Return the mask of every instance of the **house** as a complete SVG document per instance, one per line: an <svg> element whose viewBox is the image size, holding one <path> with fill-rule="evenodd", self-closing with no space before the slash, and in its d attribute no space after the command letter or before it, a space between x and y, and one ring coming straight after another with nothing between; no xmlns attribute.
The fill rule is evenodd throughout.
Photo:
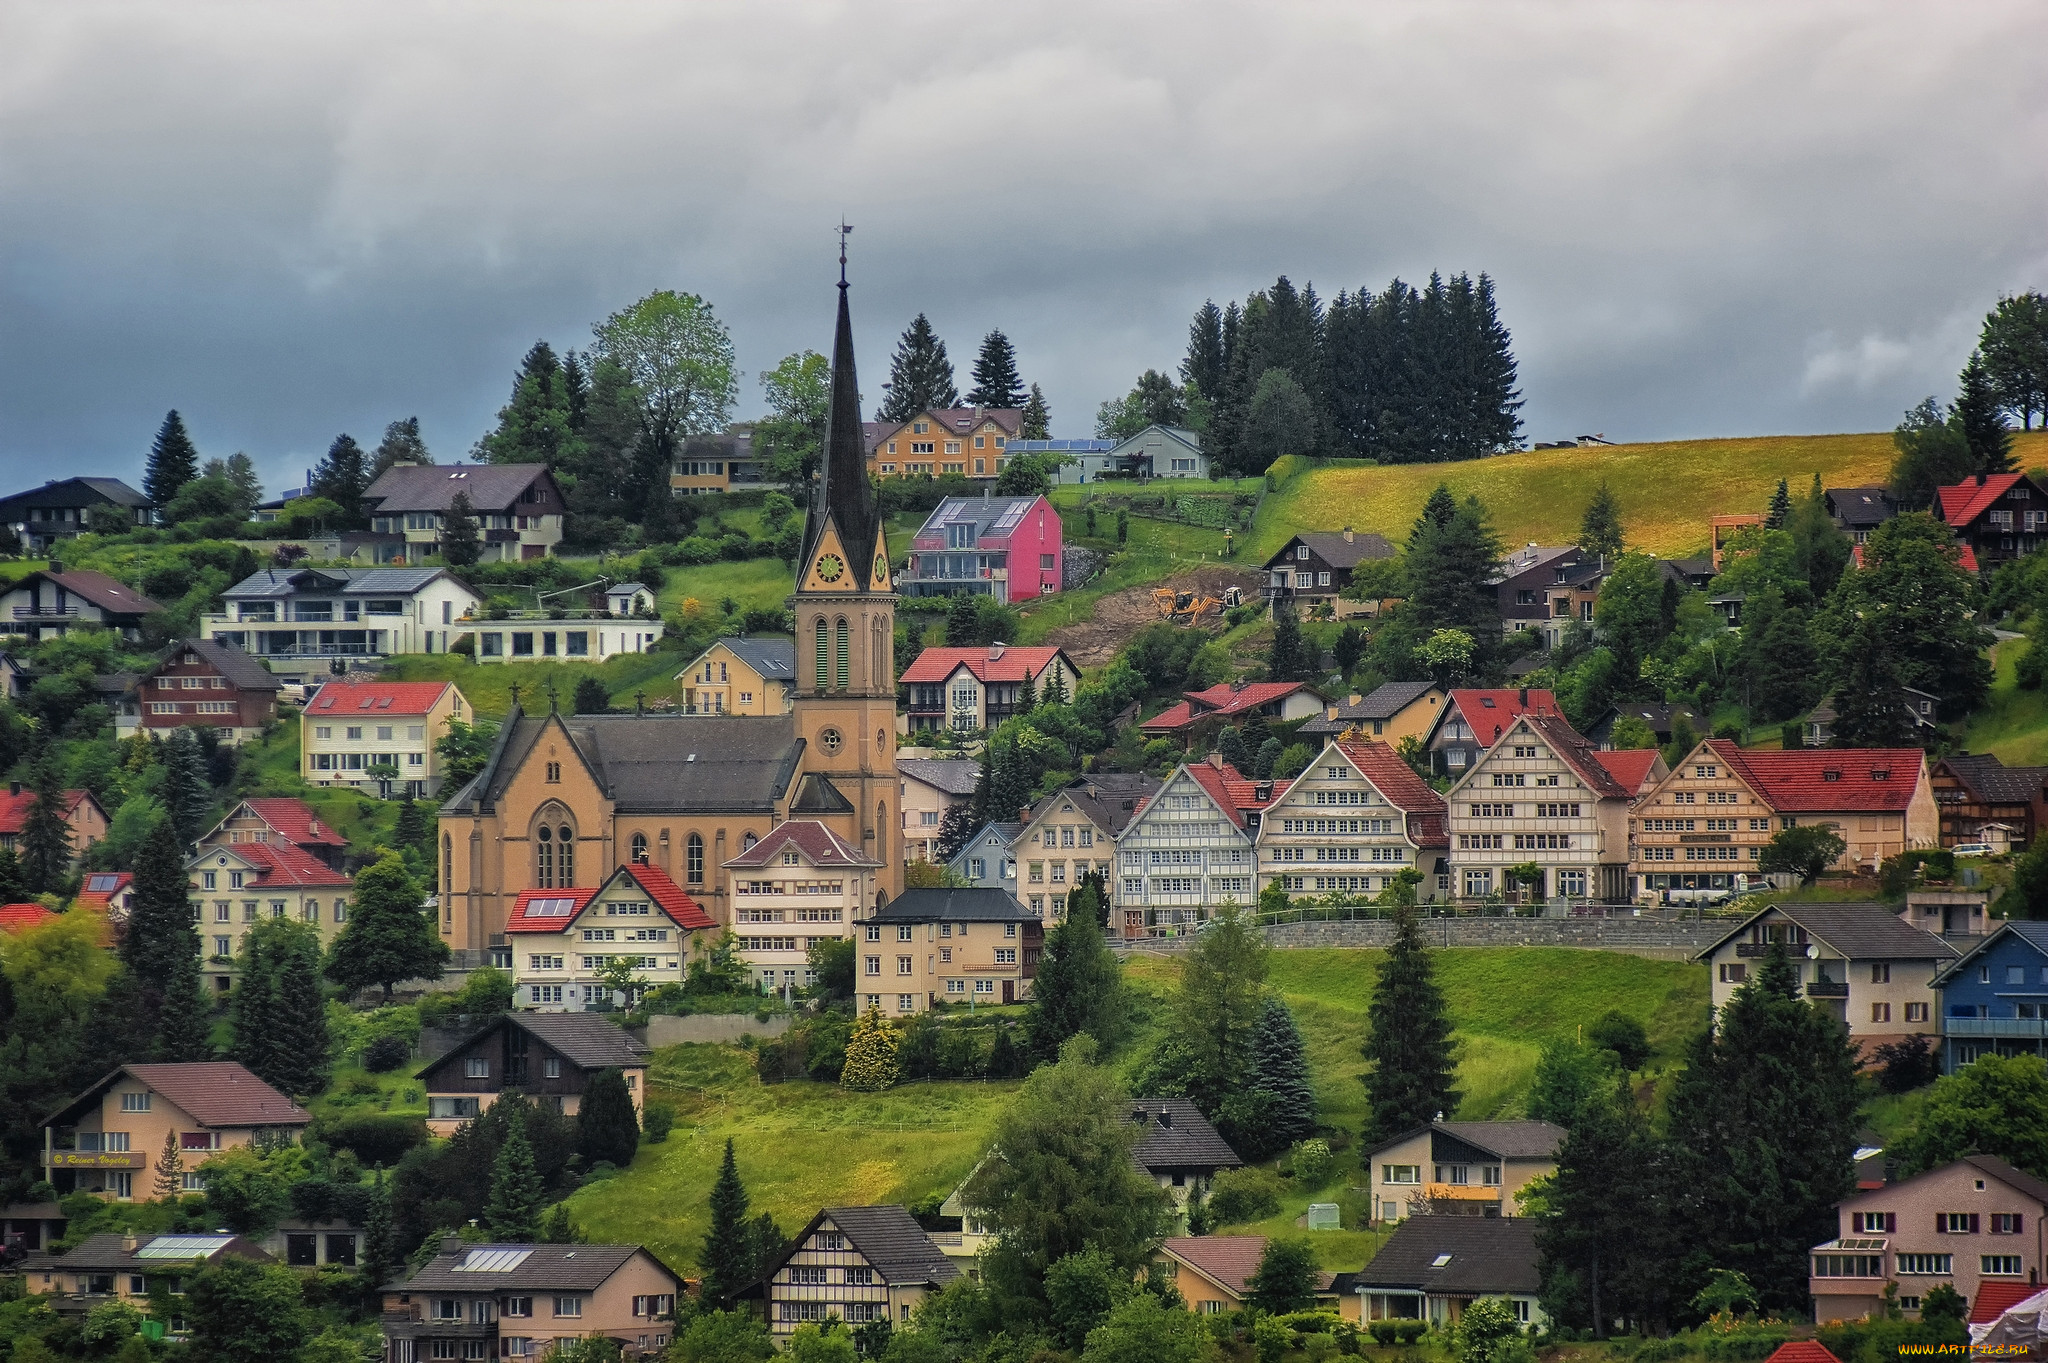
<svg viewBox="0 0 2048 1363"><path fill-rule="evenodd" d="M904 855L907 860L935 861L946 815L953 809L967 807L978 783L979 763L967 758L947 759L898 757L896 764L899 777L899 801L903 822Z"/></svg>
<svg viewBox="0 0 2048 1363"><path fill-rule="evenodd" d="M2029 473L1979 474L1962 484L1937 488L1933 509L1934 518L1950 527L1959 543L1968 547L1982 568L1988 571L2001 563L2025 556L2043 543L2043 533L2048 530L2048 490Z"/></svg>
<svg viewBox="0 0 2048 1363"><path fill-rule="evenodd" d="M982 497L950 497L943 500L914 535L903 575L898 579L898 591L907 596L991 595L998 603L1013 604L1060 591L1063 580L1062 524L1058 513L1044 496L996 497L985 491Z"/></svg>
<svg viewBox="0 0 2048 1363"><path fill-rule="evenodd" d="M76 477L62 480L48 480L41 486L0 499L0 524L12 530L24 555L38 555L81 533L93 530L97 520L100 533L120 533L128 529L152 524L155 510L146 496L114 477Z"/></svg>
<svg viewBox="0 0 2048 1363"><path fill-rule="evenodd" d="M1667 776L1670 770L1660 749L1599 749L1593 754L1608 772L1629 794L1631 801L1639 798Z"/></svg>
<svg viewBox="0 0 2048 1363"><path fill-rule="evenodd" d="M1362 1154L1368 1177L1369 1209L1372 1219L1389 1224L1428 1214L1494 1218L1514 1216L1517 1196L1534 1180L1553 1174L1566 1131L1554 1124L1538 1120L1438 1121L1406 1133Z"/></svg>
<svg viewBox="0 0 2048 1363"><path fill-rule="evenodd" d="M962 732L991 729L1018 712L1023 685L1029 680L1034 696L1040 696L1054 683L1070 697L1080 681L1080 668L1057 646L1010 646L998 643L984 647L927 647L899 679L908 688L907 721L909 733L945 729Z"/></svg>
<svg viewBox="0 0 2048 1363"><path fill-rule="evenodd" d="M1520 1325L1542 1329L1549 1321L1539 1301L1542 1285L1534 1219L1507 1217L1421 1216L1403 1219L1377 1253L1354 1278L1354 1291L1363 1298L1362 1319L1425 1319L1436 1329L1453 1328L1471 1302L1483 1297L1507 1298Z"/></svg>
<svg viewBox="0 0 2048 1363"><path fill-rule="evenodd" d="M1545 648L1556 648L1573 623L1590 630L1599 587L1606 575L1607 566L1575 545L1541 546L1531 542L1522 549L1509 552L1490 581L1494 588L1504 638L1526 629L1541 635Z"/></svg>
<svg viewBox="0 0 2048 1363"><path fill-rule="evenodd" d="M1121 442L1111 439L1014 439L1009 441L1006 451L1007 456L1028 455L1062 460L1049 474L1055 485L1073 485L1086 484L1122 471L1110 454Z"/></svg>
<svg viewBox="0 0 2048 1363"><path fill-rule="evenodd" d="M362 789L374 782L377 793L388 799L396 792L418 797L435 795L442 782L443 760L436 747L453 719L473 723L475 716L454 684L438 682L386 682L361 679L364 674L349 674L320 686L305 704L300 731L303 779L317 786L350 785Z"/></svg>
<svg viewBox="0 0 2048 1363"><path fill-rule="evenodd" d="M366 1246L367 1228L339 1219L310 1220L294 1216L281 1221L257 1243L268 1254L289 1267L310 1269L330 1265L353 1268L361 1261Z"/></svg>
<svg viewBox="0 0 2048 1363"><path fill-rule="evenodd" d="M738 636L716 640L674 678L684 684L684 714L786 715L793 710L796 685L795 639L776 635L753 638Z"/></svg>
<svg viewBox="0 0 2048 1363"><path fill-rule="evenodd" d="M1173 1236L1162 1241L1153 1268L1178 1290L1188 1310L1201 1316L1241 1310L1252 1296L1249 1280L1256 1275L1268 1242L1265 1236L1225 1236ZM1358 1300L1354 1294L1348 1302L1340 1301L1333 1287L1337 1274L1320 1272L1315 1307L1356 1321Z"/></svg>
<svg viewBox="0 0 2048 1363"><path fill-rule="evenodd" d="M285 797L266 797L241 800L221 821L196 841L200 849L249 843L293 845L333 869L341 870L348 843L342 834L319 819L312 807L299 799Z"/></svg>
<svg viewBox="0 0 2048 1363"><path fill-rule="evenodd" d="M1614 748L1613 729L1624 718L1640 722L1650 731L1659 747L1670 744L1681 720L1688 727L1696 738L1711 731L1711 726L1692 708L1684 705L1642 702L1629 702L1610 709L1586 731L1586 736L1602 749Z"/></svg>
<svg viewBox="0 0 2048 1363"><path fill-rule="evenodd" d="M612 585L604 591L605 612L612 617L622 617L651 614L658 610L656 593L637 580Z"/></svg>
<svg viewBox="0 0 2048 1363"><path fill-rule="evenodd" d="M2048 1055L2048 974L2048 922L2010 920L1942 965L1930 984L1938 996L1943 1069L1951 1073L1987 1053Z"/></svg>
<svg viewBox="0 0 2048 1363"><path fill-rule="evenodd" d="M560 1346L597 1335L617 1342L628 1359L653 1359L665 1356L683 1280L640 1245L467 1243L451 1233L442 1239L439 1252L408 1277L382 1285L382 1325L387 1363L426 1363L431 1359L539 1359Z"/></svg>
<svg viewBox="0 0 2048 1363"><path fill-rule="evenodd" d="M1990 1155L1969 1155L1955 1162L1873 1190L1858 1192L1837 1204L1838 1238L1811 1249L1810 1289L1819 1323L1884 1315L1886 1286L1897 1284L1897 1306L1914 1313L1929 1290L1944 1283L1971 1302L1991 1284L2040 1284L2043 1261L2041 1218L2048 1215L2048 1184Z"/></svg>
<svg viewBox="0 0 2048 1363"><path fill-rule="evenodd" d="M692 934L718 926L663 870L643 861L629 861L615 870L596 890L529 890L519 895L505 928L511 951L515 1002L544 1011L609 1010L616 1002L613 988L601 975L621 955L647 986L681 985L686 978Z"/></svg>
<svg viewBox="0 0 2048 1363"><path fill-rule="evenodd" d="M1221 683L1198 692L1185 692L1183 700L1140 724L1140 732L1152 738L1169 737L1189 744L1197 733L1210 732L1227 725L1241 725L1255 714L1274 724L1316 717L1324 712L1326 697L1305 682L1240 682Z"/></svg>
<svg viewBox="0 0 2048 1363"><path fill-rule="evenodd" d="M1954 942L1964 949L1993 930L1985 920L1989 891L1945 888L1938 886L1909 889L1899 915L1902 920Z"/></svg>
<svg viewBox="0 0 2048 1363"><path fill-rule="evenodd" d="M1015 820L990 822L975 832L947 866L970 886L999 888L1016 897L1020 888L1014 846L1025 825Z"/></svg>
<svg viewBox="0 0 2048 1363"><path fill-rule="evenodd" d="M861 920L855 997L861 1008L878 1008L891 1017L904 1017L923 1012L936 1003L1015 1003L1027 999L1044 939L1044 927L1015 897L997 888L911 888L870 912Z"/></svg>
<svg viewBox="0 0 2048 1363"><path fill-rule="evenodd" d="M1916 1035L1937 1036L1935 977L1960 955L1946 940L1908 924L1883 905L1844 903L1781 903L1761 910L1692 957L1710 968L1711 1001L1717 1015L1777 942L1786 946L1794 976L1807 998L1843 1021L1853 1042L1867 1054L1875 1047Z"/></svg>
<svg viewBox="0 0 2048 1363"><path fill-rule="evenodd" d="M2038 831L2048 824L2048 767L2006 767L1996 755L1953 754L1935 762L1929 777L1939 814L1942 847L1984 842L2005 843L2005 851L2030 848ZM1994 836L1991 831L1992 824L2002 826Z"/></svg>
<svg viewBox="0 0 2048 1363"><path fill-rule="evenodd" d="M48 1242L62 1238L69 1219L57 1202L0 1204L0 1257L16 1256L41 1250Z"/></svg>
<svg viewBox="0 0 2048 1363"><path fill-rule="evenodd" d="M0 933L14 935L34 930L56 920L60 915L38 903L22 902L0 905Z"/></svg>
<svg viewBox="0 0 2048 1363"><path fill-rule="evenodd" d="M450 465L394 465L379 476L362 495L373 533L399 537L398 553L389 561L418 559L441 553L445 519L457 496L466 493L477 525L482 562L530 560L545 557L561 541L567 509L565 499L551 472L542 464L458 464Z"/></svg>
<svg viewBox="0 0 2048 1363"><path fill-rule="evenodd" d="M1244 1163L1193 1103L1183 1098L1137 1098L1132 1101L1129 1120L1144 1132L1132 1153L1132 1159L1164 1188L1177 1213L1184 1213L1190 1198L1198 1191L1206 1194L1218 1172L1243 1167Z"/></svg>
<svg viewBox="0 0 2048 1363"><path fill-rule="evenodd" d="M255 740L275 716L282 683L259 661L244 652L207 639L189 639L174 645L152 668L137 675L131 686L118 697L115 708L115 736L126 739L141 730L161 739L181 727L212 728L220 741L233 745Z"/></svg>
<svg viewBox="0 0 2048 1363"><path fill-rule="evenodd" d="M1901 702L1914 727L1916 737L1928 742L1939 727L1938 710L1940 702L1936 695L1902 685L1899 689ZM1833 726L1839 716L1831 693L1819 701L1801 723L1803 745L1809 748L1825 748L1833 745L1834 735Z"/></svg>
<svg viewBox="0 0 2048 1363"><path fill-rule="evenodd" d="M568 1116L576 1115L590 1078L608 1068L621 1070L637 1110L644 1101L646 1051L606 1015L593 1012L518 1012L503 1014L415 1073L428 1094L428 1128L436 1135L450 1135L510 1089Z"/></svg>
<svg viewBox="0 0 2048 1363"><path fill-rule="evenodd" d="M800 1325L835 1319L856 1327L881 1322L899 1325L909 1321L918 1305L962 1275L961 1271L902 1205L823 1208L741 1295L764 1309L772 1338L785 1345Z"/></svg>
<svg viewBox="0 0 2048 1363"><path fill-rule="evenodd" d="M183 1184L189 1190L203 1190L203 1177L194 1171L213 1151L247 1145L259 1137L297 1137L312 1120L312 1115L235 1061L119 1065L41 1122L43 1137L41 1164L60 1194L88 1191L110 1200L149 1200L154 1170L169 1134L175 1133L185 1169Z"/></svg>
<svg viewBox="0 0 2048 1363"><path fill-rule="evenodd" d="M855 935L855 923L876 900L879 863L816 820L792 819L780 823L763 838L723 864L733 874L733 930L737 935L738 951L756 987L770 993L780 988L787 996L816 982L809 948L815 939L849 939Z"/></svg>
<svg viewBox="0 0 2048 1363"><path fill-rule="evenodd" d="M721 433L688 436L671 467L670 487L673 496L690 496L729 491L735 488L759 484L764 481L760 450L754 442L754 429L752 423L734 423Z"/></svg>
<svg viewBox="0 0 2048 1363"><path fill-rule="evenodd" d="M1257 891L1277 881L1288 894L1366 896L1387 889L1406 870L1421 873L1416 893L1424 900L1444 897L1450 889L1445 799L1416 774L1387 742L1346 735L1327 745L1315 761L1275 796L1262 817L1257 838Z"/></svg>
<svg viewBox="0 0 2048 1363"><path fill-rule="evenodd" d="M1859 545L1865 543L1875 529L1898 513L1897 504L1886 487L1878 484L1853 487L1825 489L1823 496L1825 509L1835 526Z"/></svg>
<svg viewBox="0 0 2048 1363"><path fill-rule="evenodd" d="M1707 739L1638 800L1631 823L1633 895L1688 898L1725 892L1739 875L1756 875L1763 849L1775 832L1798 823L1828 823L1844 840L1847 848L1832 870L1874 872L1885 858L1910 849L1936 846L1940 829L1925 754L1918 749L1745 750L1729 739Z"/></svg>
<svg viewBox="0 0 2048 1363"><path fill-rule="evenodd" d="M1972 1346L2020 1345L2032 1349L2048 1338L2048 1293L2037 1284L1996 1281L1980 1283L1979 1293L1971 1300L1966 1324Z"/></svg>
<svg viewBox="0 0 2048 1363"><path fill-rule="evenodd" d="M1520 688L1511 690L1489 689L1452 689L1423 743L1433 771L1456 779L1477 763L1481 755L1501 738L1523 712L1562 718L1554 693L1543 689Z"/></svg>
<svg viewBox="0 0 2048 1363"><path fill-rule="evenodd" d="M144 1237L132 1233L95 1233L62 1254L31 1254L13 1269L27 1291L45 1299L58 1316L84 1316L102 1303L120 1302L146 1313L150 1308L152 1286L175 1308L175 1299L185 1293L188 1279L210 1264L234 1257L265 1265L276 1260L252 1241L223 1230L212 1234L175 1234ZM174 1315L164 1322L170 1334L181 1336L187 1331L182 1317Z"/></svg>
<svg viewBox="0 0 2048 1363"><path fill-rule="evenodd" d="M353 877L290 842L279 840L203 847L186 865L203 970L212 977L215 990L224 996L234 983L246 935L265 918L287 918L314 926L323 949L330 946L346 921L353 888Z"/></svg>
<svg viewBox="0 0 2048 1363"><path fill-rule="evenodd" d="M871 478L948 477L992 478L1003 471L1007 442L1022 435L1022 410L970 408L927 409L900 423L875 422L865 436L868 450L866 472Z"/></svg>
<svg viewBox="0 0 2048 1363"><path fill-rule="evenodd" d="M52 558L47 568L27 573L0 592L0 631L24 635L30 644L62 636L75 626L98 626L114 632L130 643L140 641L144 619L164 608L116 579L95 571L66 568L62 562Z"/></svg>
<svg viewBox="0 0 2048 1363"><path fill-rule="evenodd" d="M1397 748L1404 739L1414 737L1419 743L1435 724L1446 698L1443 689L1430 682L1386 682L1364 697L1354 693L1344 701L1327 704L1323 715L1307 721L1296 730L1297 739L1311 741L1333 738L1355 728L1361 736L1381 740Z"/></svg>
<svg viewBox="0 0 2048 1363"><path fill-rule="evenodd" d="M110 823L107 813L90 791L82 789L67 789L62 793L64 822L69 832L73 861L83 854L86 849L106 836ZM6 793L0 796L0 848L17 854L20 850L20 840L36 798L35 793L19 782L10 782Z"/></svg>
<svg viewBox="0 0 2048 1363"><path fill-rule="evenodd" d="M1320 606L1335 607L1341 593L1351 585L1353 573L1359 563L1370 560L1391 560L1399 556L1397 548L1378 533L1358 534L1349 526L1334 532L1303 531L1294 535L1263 565L1269 579L1265 592L1270 607L1289 606L1302 615Z"/></svg>
<svg viewBox="0 0 2048 1363"><path fill-rule="evenodd" d="M1225 902L1249 907L1257 894L1256 846L1265 809L1275 800L1274 782L1248 780L1216 753L1200 763L1183 763L1136 813L1117 841L1117 868L1111 887L1123 937L1181 936L1192 932Z"/></svg>
<svg viewBox="0 0 2048 1363"><path fill-rule="evenodd" d="M265 568L224 591L222 612L202 617L201 633L208 639L266 660L281 678L295 682L315 682L329 673L333 662L408 654L448 652L484 604L481 594L441 568L359 568L324 564L318 567Z"/></svg>
<svg viewBox="0 0 2048 1363"><path fill-rule="evenodd" d="M1118 442L1106 455L1106 461L1120 476L1142 480L1162 478L1210 479L1211 471L1209 456L1202 450L1200 434L1184 428L1153 424Z"/></svg>
<svg viewBox="0 0 2048 1363"><path fill-rule="evenodd" d="M1624 898L1629 852L1629 808L1636 791L1617 780L1602 759L1604 755L1560 717L1524 711L1449 791L1450 859L1458 897L1469 901L1523 892L1531 903L1582 900L1617 903ZM1510 867L1537 866L1540 877L1533 883L1508 884Z"/></svg>
<svg viewBox="0 0 2048 1363"><path fill-rule="evenodd" d="M87 873L74 903L75 909L101 914L114 924L125 924L134 904L133 873L122 872L92 871Z"/></svg>
<svg viewBox="0 0 2048 1363"><path fill-rule="evenodd" d="M1101 875L1106 892L1112 868L1115 841L1135 816L1137 809L1161 787L1150 775L1103 772L1078 777L1024 811L1028 816L1010 844L1010 858L1021 867L1023 887L1018 893L1028 904L1033 916L1061 922L1065 919L1067 895L1085 874Z"/></svg>
<svg viewBox="0 0 2048 1363"><path fill-rule="evenodd" d="M553 616L539 611L514 612L503 625L493 622L472 622L470 647L477 662L601 661L617 655L651 652L665 633L665 624L657 618L621 617L608 613ZM464 646L458 637L458 652Z"/></svg>
<svg viewBox="0 0 2048 1363"><path fill-rule="evenodd" d="M1712 516L1710 520L1710 557L1714 573L1718 575L1724 569L1727 547L1744 532L1763 527L1764 516L1756 513L1730 513Z"/></svg>

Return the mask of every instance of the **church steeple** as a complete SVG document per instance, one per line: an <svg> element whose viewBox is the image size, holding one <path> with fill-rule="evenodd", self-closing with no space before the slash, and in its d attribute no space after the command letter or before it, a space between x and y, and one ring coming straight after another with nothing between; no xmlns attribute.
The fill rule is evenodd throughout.
<svg viewBox="0 0 2048 1363"><path fill-rule="evenodd" d="M808 510L802 565L814 565L828 540L836 537L854 591L888 590L886 561L881 547L879 510L867 474L867 458L855 364L842 237L842 249L837 322L832 361L832 381L825 444L818 483Z"/></svg>

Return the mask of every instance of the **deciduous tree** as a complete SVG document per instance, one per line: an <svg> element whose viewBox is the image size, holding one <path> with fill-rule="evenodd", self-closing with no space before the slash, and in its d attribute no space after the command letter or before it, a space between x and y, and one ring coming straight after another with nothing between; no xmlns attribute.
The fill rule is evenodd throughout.
<svg viewBox="0 0 2048 1363"><path fill-rule="evenodd" d="M1888 481L1890 492L1904 510L1919 511L1931 506L1937 487L1956 484L1976 471L1976 457L1958 425L1950 420L1935 397L1930 396L1908 411L1894 433L1894 443L1898 452Z"/></svg>
<svg viewBox="0 0 2048 1363"><path fill-rule="evenodd" d="M296 1357L310 1333L298 1274L283 1266L223 1255L192 1277L183 1307L191 1329L190 1346L196 1356L217 1363L271 1363Z"/></svg>
<svg viewBox="0 0 2048 1363"><path fill-rule="evenodd" d="M2037 1177L2048 1177L2048 1068L2039 1056L1987 1054L1937 1080L1906 1134L1890 1143L1904 1175L1937 1168L1969 1154L1991 1155Z"/></svg>
<svg viewBox="0 0 2048 1363"><path fill-rule="evenodd" d="M403 979L438 979L451 953L425 912L421 890L406 872L397 854L388 852L374 864L358 873L350 918L334 942L326 970L328 977L352 992L375 985L380 986L388 1003L394 985Z"/></svg>
<svg viewBox="0 0 2048 1363"><path fill-rule="evenodd" d="M1292 1237L1268 1238L1257 1267L1246 1283L1248 1294L1247 1305L1274 1315L1313 1309L1320 1278L1320 1264L1315 1253L1306 1240Z"/></svg>
<svg viewBox="0 0 2048 1363"><path fill-rule="evenodd" d="M901 1075L896 1056L898 1036L881 1015L878 1007L871 1005L856 1022L852 1036L847 1044L845 1065L840 1078L842 1087L858 1091L879 1091L893 1086Z"/></svg>
<svg viewBox="0 0 2048 1363"><path fill-rule="evenodd" d="M2048 301L2039 292L2029 291L2010 297L2001 297L1995 310L1986 316L1978 348L1990 379L2005 409L2022 420L2023 429L2030 429L2033 415L2040 412L2048 418Z"/></svg>

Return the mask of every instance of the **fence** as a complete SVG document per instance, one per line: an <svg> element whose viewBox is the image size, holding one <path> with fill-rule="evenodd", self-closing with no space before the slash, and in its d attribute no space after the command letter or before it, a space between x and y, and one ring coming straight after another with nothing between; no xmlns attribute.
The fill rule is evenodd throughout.
<svg viewBox="0 0 2048 1363"><path fill-rule="evenodd" d="M1448 916L1421 921L1424 940L1445 948L1521 946L1601 950L1661 959L1689 959L1732 929L1731 920L1648 912L1629 916L1581 916L1566 918ZM1396 928L1392 918L1369 916L1372 910L1360 910L1355 918L1273 916L1287 920L1261 922L1268 945L1278 948L1381 948L1391 943ZM1119 944L1124 950L1169 953L1184 949L1196 939L1192 936L1135 939Z"/></svg>

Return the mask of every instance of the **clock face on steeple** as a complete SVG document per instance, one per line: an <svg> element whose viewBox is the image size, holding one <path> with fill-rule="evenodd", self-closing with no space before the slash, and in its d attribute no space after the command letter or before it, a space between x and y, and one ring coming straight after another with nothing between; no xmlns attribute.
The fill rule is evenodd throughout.
<svg viewBox="0 0 2048 1363"><path fill-rule="evenodd" d="M828 553L819 557L814 568L818 578L827 583L836 583L844 575L845 565L837 555Z"/></svg>

